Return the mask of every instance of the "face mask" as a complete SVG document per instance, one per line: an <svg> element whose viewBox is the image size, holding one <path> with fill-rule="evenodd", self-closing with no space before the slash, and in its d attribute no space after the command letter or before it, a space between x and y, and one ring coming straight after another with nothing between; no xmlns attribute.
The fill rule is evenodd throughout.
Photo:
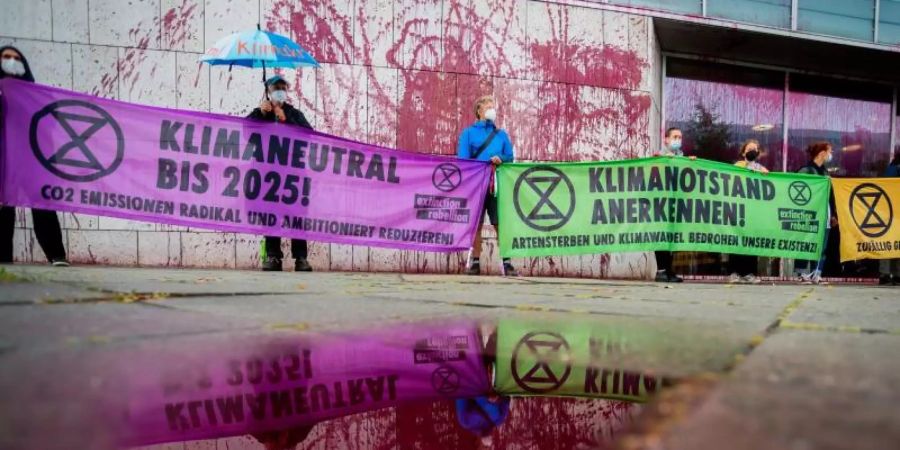
<svg viewBox="0 0 900 450"><path fill-rule="evenodd" d="M491 108L487 110L486 110L484 114L484 118L487 120L492 121L496 121L497 113L496 109L495 108Z"/></svg>
<svg viewBox="0 0 900 450"><path fill-rule="evenodd" d="M745 156L746 160L751 162L756 160L759 156L759 152L756 150L750 150L745 153Z"/></svg>
<svg viewBox="0 0 900 450"><path fill-rule="evenodd" d="M676 151L681 149L682 143L683 142L679 139L680 140L675 140L671 141L670 146L671 149Z"/></svg>
<svg viewBox="0 0 900 450"><path fill-rule="evenodd" d="M833 158L833 153L829 153L825 161L827 163L828 163L832 162Z"/></svg>
<svg viewBox="0 0 900 450"><path fill-rule="evenodd" d="M287 101L287 92L283 90L277 90L270 92L269 96L271 101L283 104Z"/></svg>
<svg viewBox="0 0 900 450"><path fill-rule="evenodd" d="M4 58L0 64L0 68L6 73L10 75L17 76L23 76L26 72L24 64L21 61L10 58Z"/></svg>

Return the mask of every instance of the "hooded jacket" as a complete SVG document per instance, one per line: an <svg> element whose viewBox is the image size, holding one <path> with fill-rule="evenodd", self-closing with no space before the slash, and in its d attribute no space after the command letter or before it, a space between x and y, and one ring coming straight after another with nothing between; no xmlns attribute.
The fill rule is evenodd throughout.
<svg viewBox="0 0 900 450"><path fill-rule="evenodd" d="M1 70L0 71L0 79L11 77L30 82L36 82L27 59L21 51L15 47L11 46L4 46L0 48L0 54L8 49L15 50L20 56L25 69L25 74L21 76L17 76L8 74Z"/></svg>

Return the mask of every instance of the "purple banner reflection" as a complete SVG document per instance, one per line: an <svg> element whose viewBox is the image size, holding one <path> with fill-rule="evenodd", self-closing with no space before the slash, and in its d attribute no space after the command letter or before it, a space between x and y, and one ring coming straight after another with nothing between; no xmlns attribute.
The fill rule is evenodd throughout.
<svg viewBox="0 0 900 450"><path fill-rule="evenodd" d="M121 431L121 443L128 445L215 438L311 426L328 419L409 402L483 395L489 390L488 376L482 359L480 338L475 323L462 323L448 325L423 324L398 326L363 333L295 338L260 338L244 343L214 343L192 346L185 351L132 355L124 375L126 392L124 408L125 424Z"/></svg>

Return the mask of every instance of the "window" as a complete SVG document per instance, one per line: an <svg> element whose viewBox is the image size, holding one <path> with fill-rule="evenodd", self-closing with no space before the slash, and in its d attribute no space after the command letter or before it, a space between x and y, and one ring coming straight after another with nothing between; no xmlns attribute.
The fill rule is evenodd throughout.
<svg viewBox="0 0 900 450"><path fill-rule="evenodd" d="M665 85L665 99L666 127L680 127L684 133L683 146L686 154L728 163L737 162L740 147L748 139L758 139L763 155L760 162L773 171L782 171L784 80L784 73L722 64L716 64L668 58Z"/></svg>
<svg viewBox="0 0 900 450"><path fill-rule="evenodd" d="M889 44L900 44L900 0L880 0L879 27L878 38L879 42Z"/></svg>
<svg viewBox="0 0 900 450"><path fill-rule="evenodd" d="M869 41L873 41L874 33L875 0L798 0L798 30Z"/></svg>
<svg viewBox="0 0 900 450"><path fill-rule="evenodd" d="M702 14L702 0L610 0L609 3L614 4L660 10L683 13Z"/></svg>
<svg viewBox="0 0 900 450"><path fill-rule="evenodd" d="M791 0L708 0L707 5L707 16L783 28L791 28Z"/></svg>
<svg viewBox="0 0 900 450"><path fill-rule="evenodd" d="M815 141L826 141L832 144L834 155L829 169L834 176L860 177L875 177L882 173L890 158L890 141L892 98L893 94L890 87L804 75L792 75L790 81L788 139L788 170L793 171L806 163L805 147Z"/></svg>

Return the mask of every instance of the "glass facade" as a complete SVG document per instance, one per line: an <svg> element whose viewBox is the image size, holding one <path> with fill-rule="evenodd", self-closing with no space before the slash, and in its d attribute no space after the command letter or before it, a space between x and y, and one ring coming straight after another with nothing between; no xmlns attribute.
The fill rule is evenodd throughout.
<svg viewBox="0 0 900 450"><path fill-rule="evenodd" d="M847 81L839 81L818 77L795 75L791 77L788 101L789 112L788 129L788 159L787 170L794 171L806 162L804 151L807 145L819 141L830 142L834 151L834 159L829 168L833 176L848 177L877 177L883 172L890 159L890 145L892 100L893 94L890 88Z"/></svg>
<svg viewBox="0 0 900 450"><path fill-rule="evenodd" d="M878 33L878 42L886 44L900 44L900 0L880 0L879 28Z"/></svg>
<svg viewBox="0 0 900 450"><path fill-rule="evenodd" d="M757 140L762 151L760 162L771 171L795 171L807 162L805 147L814 142L826 141L832 144L834 159L827 167L833 177L873 177L882 175L891 157L891 131L893 88L889 86L723 64L674 58L666 58L666 77L664 83L665 127L679 127L684 134L683 145L686 154L728 163L736 162L741 145L748 139ZM687 274L724 275L728 255L686 252L676 257L677 270ZM836 229L832 234L826 261L826 276L864 276L877 274L877 264L869 261L841 265L838 258L839 237ZM780 261L770 258L759 258L759 275L779 275Z"/></svg>
<svg viewBox="0 0 900 450"><path fill-rule="evenodd" d="M797 0L797 31L871 42L875 42L876 6L878 9L878 43L889 44L900 44L900 0ZM707 17L792 30L792 0L592 0L598 2L697 16L703 14Z"/></svg>
<svg viewBox="0 0 900 450"><path fill-rule="evenodd" d="M707 16L782 28L791 28L791 0L718 0L707 2Z"/></svg>
<svg viewBox="0 0 900 450"><path fill-rule="evenodd" d="M783 164L784 73L780 72L668 58L667 63L667 75L664 88L666 97L665 112L667 127L677 126L684 131L683 148L687 154L728 163L737 162L740 147L748 139L758 139L763 155L760 162L771 170L781 171Z"/></svg>
<svg viewBox="0 0 900 450"><path fill-rule="evenodd" d="M798 30L862 40L872 41L874 37L875 0L799 0L798 13Z"/></svg>

